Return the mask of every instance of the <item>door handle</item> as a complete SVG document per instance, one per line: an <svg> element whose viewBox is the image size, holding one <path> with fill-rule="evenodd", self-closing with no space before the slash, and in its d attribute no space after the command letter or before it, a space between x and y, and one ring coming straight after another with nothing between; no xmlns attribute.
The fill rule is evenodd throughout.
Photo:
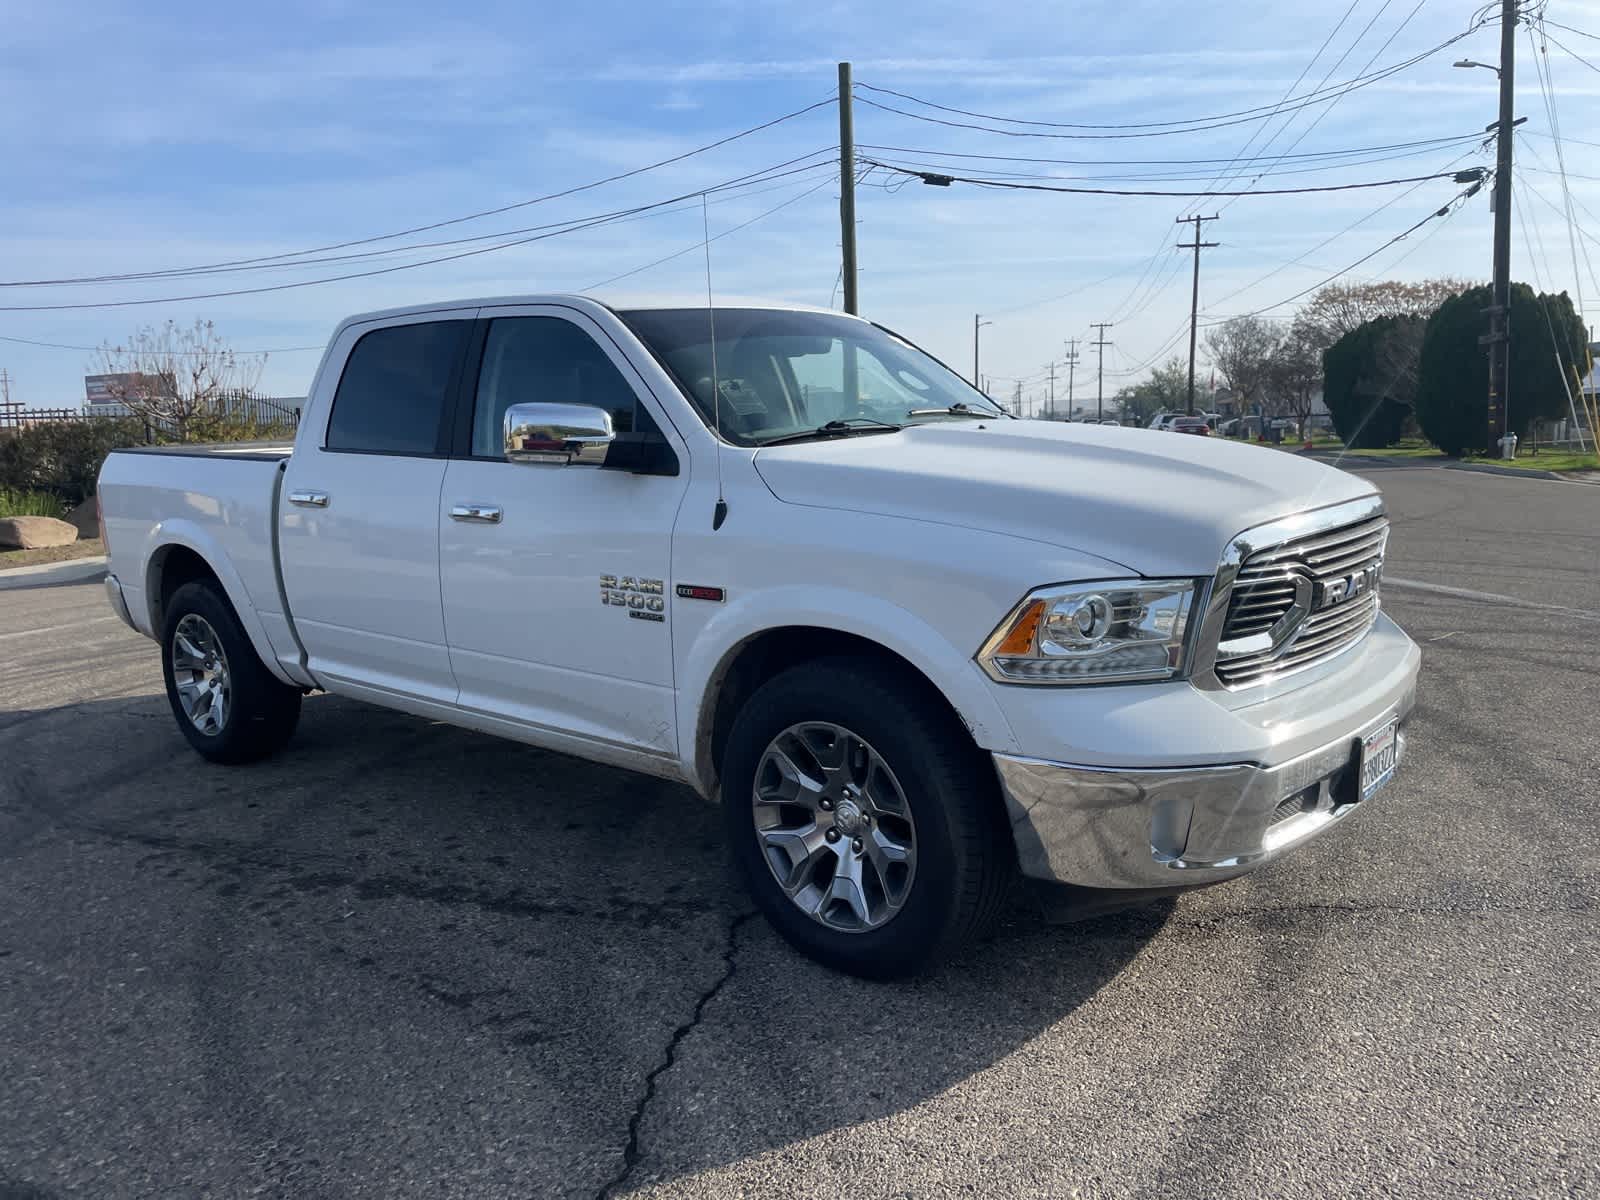
<svg viewBox="0 0 1600 1200"><path fill-rule="evenodd" d="M329 503L329 495L325 492L310 490L297 490L289 493L288 498L290 503L301 506L326 508Z"/></svg>
<svg viewBox="0 0 1600 1200"><path fill-rule="evenodd" d="M455 521L497 524L502 520L502 509L498 506L475 504L457 504L450 509L450 516Z"/></svg>

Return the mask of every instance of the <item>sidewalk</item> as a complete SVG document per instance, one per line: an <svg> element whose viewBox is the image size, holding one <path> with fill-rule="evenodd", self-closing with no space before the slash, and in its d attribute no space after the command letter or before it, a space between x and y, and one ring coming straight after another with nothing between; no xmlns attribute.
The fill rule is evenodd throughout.
<svg viewBox="0 0 1600 1200"><path fill-rule="evenodd" d="M102 555L58 562L0 569L0 591L94 581L104 577L108 559Z"/></svg>

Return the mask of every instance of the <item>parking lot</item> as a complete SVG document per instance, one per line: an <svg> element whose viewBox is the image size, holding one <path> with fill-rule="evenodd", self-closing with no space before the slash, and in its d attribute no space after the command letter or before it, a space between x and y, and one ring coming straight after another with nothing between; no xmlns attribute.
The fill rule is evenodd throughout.
<svg viewBox="0 0 1600 1200"><path fill-rule="evenodd" d="M1418 466L1360 466L1385 489L1394 523L1384 604L1424 648L1423 676L1406 765L1373 806L1289 860L1222 887L1073 926L1049 926L1019 903L990 945L914 984L875 985L831 974L796 956L756 919L725 868L717 815L689 791L336 698L311 698L289 753L250 769L207 766L180 739L161 693L157 649L118 624L92 581L0 591L0 1198L80 1195L497 1196L1544 1196L1600 1194L1600 932L1596 932L1600 770L1600 488Z"/></svg>

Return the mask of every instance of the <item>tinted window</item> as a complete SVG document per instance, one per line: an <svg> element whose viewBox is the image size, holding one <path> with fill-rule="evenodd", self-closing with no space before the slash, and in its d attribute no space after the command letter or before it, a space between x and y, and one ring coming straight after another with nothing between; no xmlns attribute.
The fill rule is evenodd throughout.
<svg viewBox="0 0 1600 1200"><path fill-rule="evenodd" d="M334 400L325 446L330 449L370 451L397 454L434 454L453 375L470 327L469 321L441 321L388 327L365 334L356 344L346 364Z"/></svg>
<svg viewBox="0 0 1600 1200"><path fill-rule="evenodd" d="M503 417L509 405L524 403L561 403L590 405L609 411L616 433L654 427L642 413L636 423L636 392L597 343L577 325L556 317L497 318L490 323L479 378L473 424L472 455L499 458L503 453Z"/></svg>

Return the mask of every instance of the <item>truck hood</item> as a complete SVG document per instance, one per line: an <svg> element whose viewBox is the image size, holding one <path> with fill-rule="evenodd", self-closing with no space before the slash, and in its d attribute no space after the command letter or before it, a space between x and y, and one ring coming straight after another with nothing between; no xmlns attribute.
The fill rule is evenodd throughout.
<svg viewBox="0 0 1600 1200"><path fill-rule="evenodd" d="M1242 530L1285 516L1374 494L1374 485L1352 474L1279 450L1190 435L1110 426L1002 420L928 423L896 432L762 448L754 454L755 469L778 499L793 504L880 514L1024 537L1094 555L1148 576L1211 574L1228 542Z"/></svg>

